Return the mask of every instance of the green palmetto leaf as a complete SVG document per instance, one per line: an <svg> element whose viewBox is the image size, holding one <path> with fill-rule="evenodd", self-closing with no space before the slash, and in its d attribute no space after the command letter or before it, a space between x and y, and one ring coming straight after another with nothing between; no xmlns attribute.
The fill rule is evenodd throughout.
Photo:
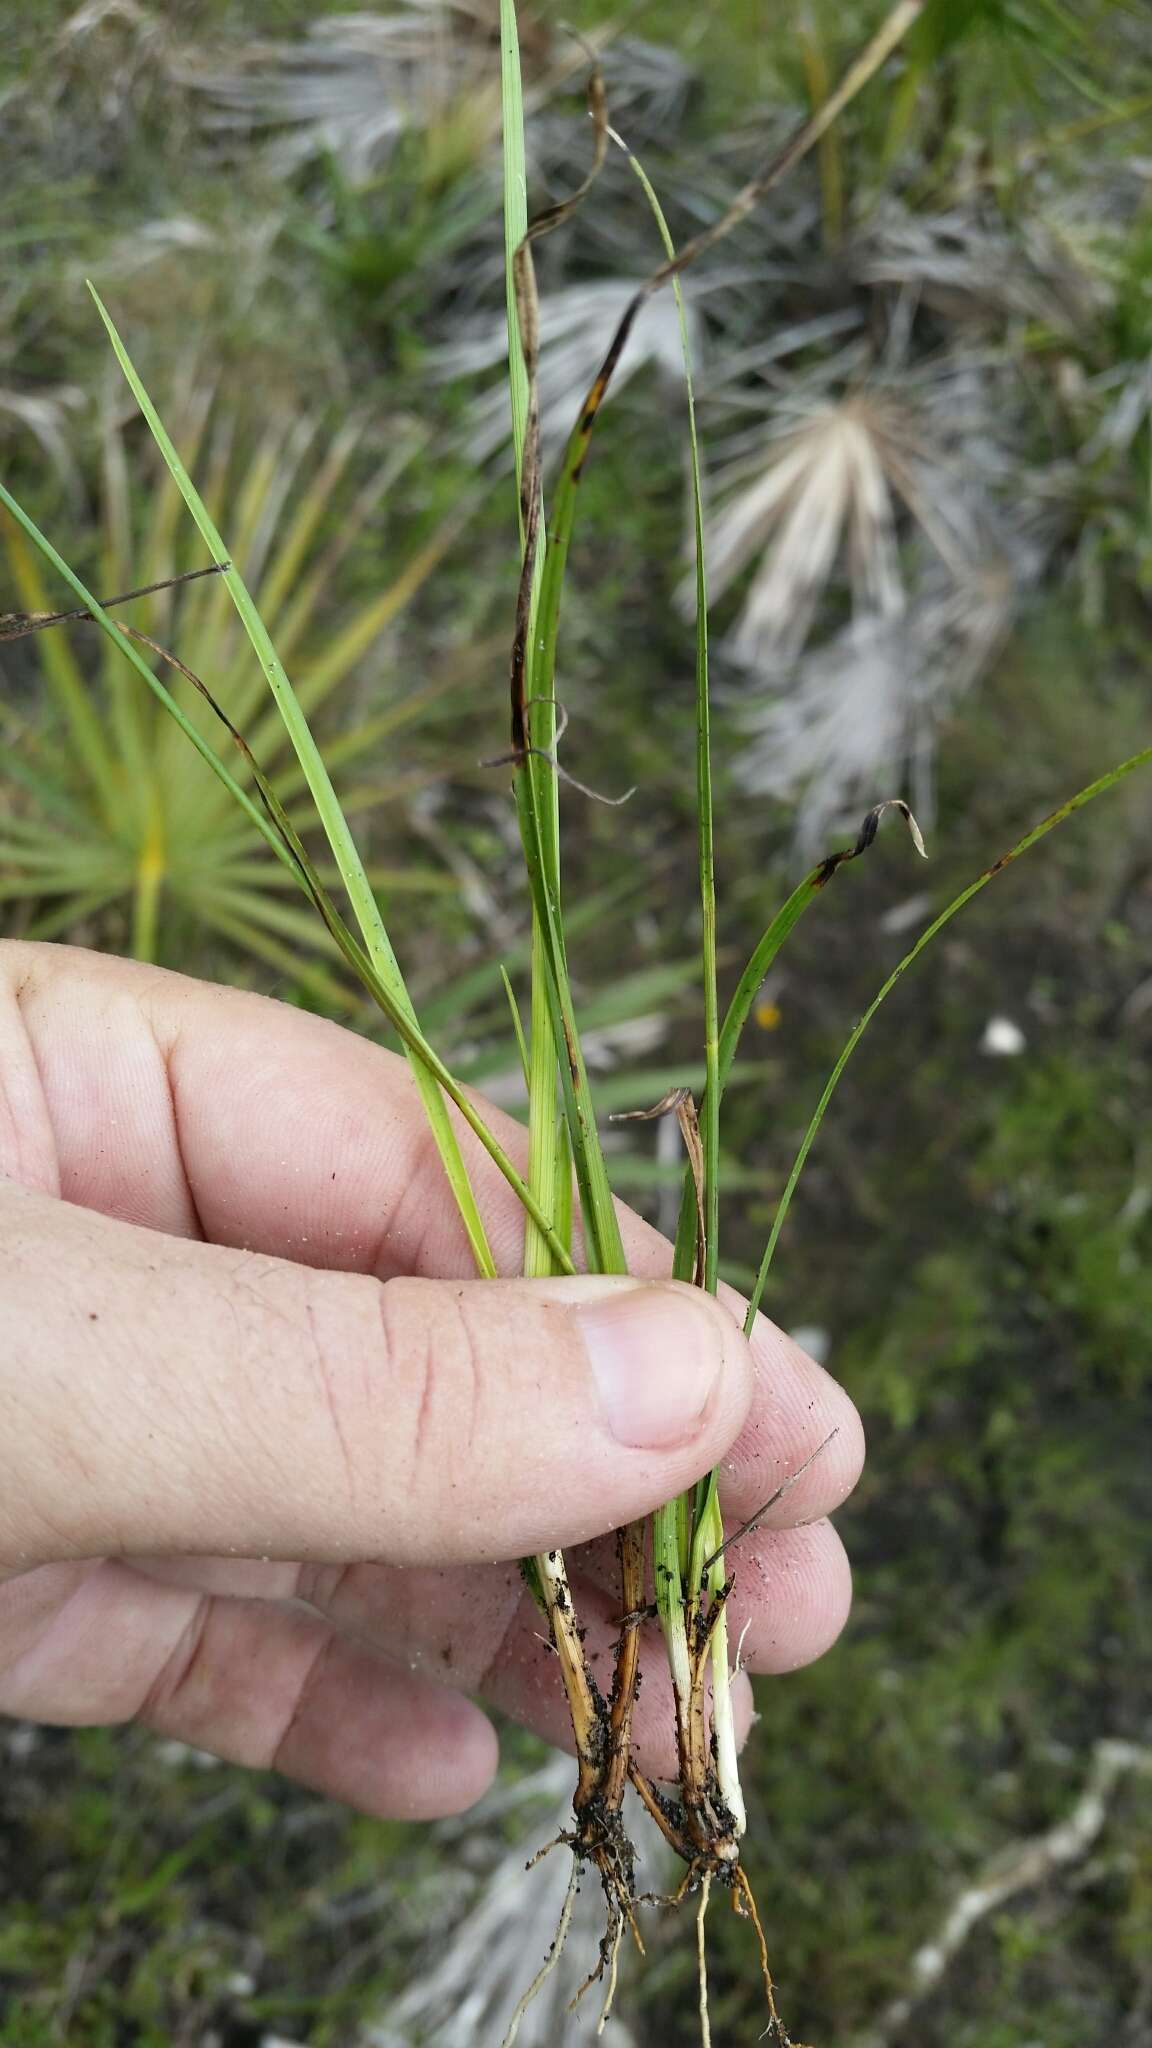
<svg viewBox="0 0 1152 2048"><path fill-rule="evenodd" d="M455 896L457 886L454 878L440 870L419 868L415 866L396 868L368 864L367 874L373 888L395 894L443 895ZM232 858L222 865L230 882L255 884L263 891L283 891L293 886L293 877L283 870L270 868L269 864ZM340 886L339 871L332 865L317 861L316 870L323 885L330 891Z"/></svg>
<svg viewBox="0 0 1152 2048"><path fill-rule="evenodd" d="M67 583L102 632L116 644L152 692L159 698L209 767L248 816L250 821L281 860L288 861L288 856L262 811L256 806L165 686L157 679L135 644L131 641L1 482L0 503Z"/></svg>
<svg viewBox="0 0 1152 2048"><path fill-rule="evenodd" d="M178 455L113 323L96 293L92 293L127 382L190 511L231 595L304 772L375 974L402 1014L413 1024L417 1020L369 879L317 744L242 575L232 564L213 519ZM472 1251L483 1273L497 1270L442 1092L422 1059L406 1044L415 1078Z"/></svg>
<svg viewBox="0 0 1152 2048"><path fill-rule="evenodd" d="M140 656L139 651L45 538L31 519L0 484L0 500L77 594L99 628L111 637L185 731L281 859L298 866L315 903L324 908L324 919L350 966L357 971L401 1037L419 1079L434 1088L436 1104L447 1121L446 1095L457 1107L521 1199L534 1213L540 1228L549 1233L549 1221L478 1112L417 1029L406 992L399 998L376 970L370 955L344 926L298 844L293 844L281 812L277 821L256 807ZM449 1180L483 1270L495 1270L450 1123ZM225 904L216 928L230 932L270 959L279 943L270 933L239 918ZM299 977L299 962L288 947L279 954L279 965ZM553 1239L553 1250L564 1270L570 1270L570 1257L558 1239ZM262 787L264 803L271 801L271 793Z"/></svg>
<svg viewBox="0 0 1152 2048"><path fill-rule="evenodd" d="M207 916L230 915L301 946L311 945L334 958L344 957L330 933L316 930L314 913L300 905L278 901L257 889L245 889L222 884L205 890L200 898Z"/></svg>
<svg viewBox="0 0 1152 2048"><path fill-rule="evenodd" d="M40 748L47 759L43 772L17 752L22 736L10 737L3 765L4 778L34 799L37 814L26 818L11 810L5 820L5 830L30 841L41 837L48 843L54 843L62 827L78 838L90 830L93 822L90 809L68 792L66 785L67 758L58 749Z"/></svg>
<svg viewBox="0 0 1152 2048"><path fill-rule="evenodd" d="M412 1024L415 1018L375 897L316 744L247 585L231 562L215 522L188 474L149 397L106 310L92 293L122 368L170 474L209 549L258 660L305 773L320 820L341 873L373 969L399 1011ZM264 817L217 756L196 725L155 678L137 650L28 521L6 491L2 499L13 516L81 596L104 631L113 638L173 714L200 753L245 808L280 858L288 857ZM443 1096L427 1065L405 1040L416 1079L475 1258L481 1270L495 1272L495 1265ZM136 921L138 930L149 924L150 867L143 865ZM250 540L259 511L258 493L250 487L242 505L241 524ZM65 706L79 734L85 715L76 709L76 693L64 687ZM83 743L94 778L97 758L90 737Z"/></svg>
<svg viewBox="0 0 1152 2048"><path fill-rule="evenodd" d="M436 1106L447 1116L446 1099L453 1103L549 1242L561 1271L572 1271L570 1253L555 1232L548 1217L467 1094L419 1029L405 989L398 996L376 967L366 944L356 937L337 910L269 784L261 776L259 786L262 809L258 809L186 717L183 710L143 660L137 646L87 588L1 483L0 500L80 599L98 627L123 650L161 703L169 710L284 864L293 868L345 961L366 987L400 1037L416 1071L417 1083L424 1079L435 1091ZM218 928L238 930L269 958L280 942L225 911ZM474 1197L463 1167L455 1134L449 1124L449 1136L458 1162L462 1194L456 1194L466 1231L475 1213ZM295 954L286 947L278 954L285 971L307 976L308 961L301 966ZM450 1156L446 1163L454 1195L458 1184ZM489 1271L491 1258L483 1237L474 1250L485 1255Z"/></svg>
<svg viewBox="0 0 1152 2048"><path fill-rule="evenodd" d="M302 669L298 695L303 706L309 713L318 708L415 596L473 516L479 502L478 493L462 498L453 512L418 549L390 585L348 622L342 631L332 636L323 656Z"/></svg>
<svg viewBox="0 0 1152 2048"><path fill-rule="evenodd" d="M261 961L298 986L340 1011L347 1010L347 991L343 982L309 954L302 954L299 946L278 938L261 924L208 899L203 907L202 916L206 928L219 934L233 946Z"/></svg>
<svg viewBox="0 0 1152 2048"><path fill-rule="evenodd" d="M88 882L123 885L123 878L130 872L131 862L127 853L118 857L106 847L28 847L12 842L0 842L0 864L20 872L11 882L12 892L21 894L54 893Z"/></svg>
<svg viewBox="0 0 1152 2048"><path fill-rule="evenodd" d="M41 665L60 656L85 691L114 763L118 797L113 807L97 798L63 713L47 723L0 711L8 746L0 772L11 793L8 837L27 838L49 819L63 827L69 843L90 842L99 861L113 845L125 894L139 899L129 924L133 945L170 952L179 924L160 915L164 897L194 920L201 919L200 886L234 860L248 863L242 881L260 880L277 894L296 883L273 862L256 860L228 793L190 764L186 741L124 661L121 648L82 625L75 657L70 644L77 627L37 633L30 649ZM304 604L292 598L305 662L314 661L331 573L377 507L381 490L403 469L418 438L404 429L349 508L332 500L358 436L351 428L325 444L317 420L290 436L261 510L249 494L244 537L251 553L240 566L260 571L259 589L287 587L322 519L334 532ZM138 582L144 565L152 580L202 562L177 525L184 503L173 477L157 456L148 490L148 518L135 535L128 492L128 429L107 409L101 454L100 589L122 590ZM256 702L267 688L227 593L200 584L142 595L133 616L169 643L185 646L233 714L238 701ZM188 365L178 373L174 405L181 444L207 451L215 501L225 505L237 487L246 450L232 415L214 414L213 384ZM410 726L469 673L482 650L469 648L432 680L337 737L332 765L367 762L393 734ZM278 786L298 792L308 787L274 709L264 765L276 768ZM26 611L52 608L35 555L24 548L20 577L11 559L12 581ZM379 808L431 779L423 772L356 790L356 809ZM380 866L372 876L374 887L457 889L454 878ZM214 745L218 735L208 707L168 679L192 724ZM419 581L409 562L394 585L387 611ZM248 765L237 755L230 764L237 783L249 787ZM260 477L267 482L269 435L263 436ZM9 525L8 540L23 543L20 527ZM330 666L327 681L333 690L342 677ZM90 681L97 647L98 686Z"/></svg>
<svg viewBox="0 0 1152 2048"><path fill-rule="evenodd" d="M114 758L89 698L85 682L67 642L57 634L47 634L42 655L45 676L66 723L76 754L106 819L114 817L122 795ZM31 612L46 610L43 583L18 523L7 522L5 533L7 555L23 610Z"/></svg>
<svg viewBox="0 0 1152 2048"><path fill-rule="evenodd" d="M441 675L412 689L404 698L393 701L387 708L347 727L325 743L325 757L331 770L357 761L377 749L382 741L392 737L423 717L434 704L450 696L457 709L479 667L486 666L499 653L504 653L502 644L489 643L476 649L465 659L454 660ZM303 773L297 766L277 775L277 782L282 795L287 796L304 785ZM260 757L260 748L253 741L253 751Z"/></svg>
<svg viewBox="0 0 1152 2048"><path fill-rule="evenodd" d="M77 892L29 921L23 931L23 936L30 940L51 940L102 914L108 906L123 895L118 886L116 890L101 890Z"/></svg>
<svg viewBox="0 0 1152 2048"><path fill-rule="evenodd" d="M345 475L362 433L360 421L350 423L332 439L310 488L297 494L291 521L267 563L256 592L260 610L274 632L278 630L281 615L300 580L310 546L317 533L326 510ZM391 468L387 477L390 482L396 471Z"/></svg>

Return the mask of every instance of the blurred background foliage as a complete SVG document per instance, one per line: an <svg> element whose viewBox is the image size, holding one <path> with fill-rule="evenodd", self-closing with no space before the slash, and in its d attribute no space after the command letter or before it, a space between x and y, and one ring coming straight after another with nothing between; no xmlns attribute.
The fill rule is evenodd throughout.
<svg viewBox="0 0 1152 2048"><path fill-rule="evenodd" d="M822 1133L778 1257L769 1307L847 1381L869 1425L871 1464L841 1523L857 1569L857 1607L843 1642L815 1669L759 1684L749 1858L791 2027L823 2048L1142 2048L1152 2040L1152 1631L1146 1506L1152 1421L1148 1056L1152 1022L1152 787L1134 781L1007 873L923 960L861 1049ZM929 913L1069 791L1147 741L1152 528L1152 52L1146 8L1116 0L933 0L906 50L809 163L689 285L706 460L716 656L720 929L729 978L805 859L851 833L868 802L907 792L929 832L932 867L914 873L896 833L836 882L765 991L726 1121L725 1257L737 1280L754 1263L815 1092L849 1025ZM200 561L109 368L82 278L95 277L295 661L430 1030L462 1070L515 1108L519 1091L497 961L523 975L527 909L503 777L477 764L502 748L515 529L502 388L497 49L489 0L363 10L297 0L8 0L0 62L0 455L9 481L101 591L132 587ZM479 1816L435 1831L383 1826L132 1735L0 1733L0 2033L15 2048L463 2043L498 2038L500 1929L527 1970L523 1847L547 1836L557 1779L530 1743L511 1734L506 1784ZM575 966L606 1110L697 1077L690 636L681 608L685 482L673 306L657 299L641 321L588 473L562 652L570 767L597 788L639 787L625 813L565 798ZM135 951L370 1024L272 866L220 808L196 761L78 626L0 646L2 928ZM602 50L615 122L648 163L679 238L700 227L829 82L881 10L869 0L769 10L751 0L584 0L575 24ZM542 247L545 429L554 448L630 286L653 264L652 224L620 158L571 228ZM292 804L300 796L217 587L201 581L128 614L208 676ZM536 196L568 190L586 159L581 53L544 8L524 16ZM616 2043L695 2040L691 1945L672 1923L630 1980ZM715 2039L755 2040L763 2024L746 1928L713 1915ZM657 1135L612 1141L619 1188L666 1222L679 1168ZM11 534L0 536L0 610L62 604ZM1079 1813L1068 1852L1020 1866L1021 1847ZM473 1958L468 2020L451 1956ZM948 1917L988 1879L970 1927Z"/></svg>

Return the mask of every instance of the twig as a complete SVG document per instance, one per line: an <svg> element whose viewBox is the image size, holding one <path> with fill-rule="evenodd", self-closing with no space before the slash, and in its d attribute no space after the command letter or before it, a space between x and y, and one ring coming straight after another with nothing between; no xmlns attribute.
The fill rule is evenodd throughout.
<svg viewBox="0 0 1152 2048"><path fill-rule="evenodd" d="M83 606L70 610L52 613L0 613L0 642L15 640L54 625L76 621L94 620L94 613ZM213 564L166 578L112 597L97 600L104 611L136 599L223 572L231 565L227 562Z"/></svg>
<svg viewBox="0 0 1152 2048"><path fill-rule="evenodd" d="M995 1856L952 1903L934 1935L916 1951L911 1960L908 1988L887 2006L872 2029L857 2037L852 2048L893 2048L910 2020L926 2001L974 1930L990 1915L1022 1891L1036 1888L1084 1858L1106 1823L1109 1804L1121 1779L1130 1772L1152 1775L1152 1747L1104 1737L1094 1744L1085 1788L1066 1816L1043 1833L1017 1842Z"/></svg>

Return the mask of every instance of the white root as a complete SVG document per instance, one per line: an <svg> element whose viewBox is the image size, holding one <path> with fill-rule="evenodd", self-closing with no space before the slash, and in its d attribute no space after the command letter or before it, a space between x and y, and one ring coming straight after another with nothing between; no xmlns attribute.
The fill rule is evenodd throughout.
<svg viewBox="0 0 1152 2048"><path fill-rule="evenodd" d="M706 1871L703 1878L697 1918L697 1941L700 2021L702 2048L711 2048L711 2042L706 1955L705 1925L711 1885L711 1873Z"/></svg>
<svg viewBox="0 0 1152 2048"><path fill-rule="evenodd" d="M606 1992L596 2029L597 2038L602 2037L610 2020L617 1990L620 1952L623 1939L625 1923L622 1915L617 1923L612 1942L608 1971L608 1980Z"/></svg>
<svg viewBox="0 0 1152 2048"><path fill-rule="evenodd" d="M525 2015L559 1962L565 1944L578 1890L580 1871L578 1863L574 1860L556 1933L544 1962L516 2005L500 2048L512 2048Z"/></svg>

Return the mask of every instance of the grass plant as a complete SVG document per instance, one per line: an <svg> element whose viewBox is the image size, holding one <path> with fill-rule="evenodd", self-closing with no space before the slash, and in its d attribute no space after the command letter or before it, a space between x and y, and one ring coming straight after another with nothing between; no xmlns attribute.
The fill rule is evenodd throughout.
<svg viewBox="0 0 1152 2048"><path fill-rule="evenodd" d="M382 711L326 758L311 719L436 559L443 531L294 684L290 677L321 585L303 567L321 510L306 501L252 578L244 574L275 469L275 449L240 498L230 546L212 508L229 497L223 472L202 492L189 473L199 451L194 422L166 428L107 309L95 299L110 342L164 466L149 555L133 561L121 519L104 563L111 603L98 600L4 486L9 558L24 610L5 622L9 635L34 633L64 735L49 773L23 768L23 787L65 833L110 831L127 790L135 835L104 899L82 887L87 841L64 839L31 813L15 824L4 854L25 894L61 898L60 924L130 893L136 951L153 955L166 911L158 834L171 826L177 757L152 707L171 718L215 778L214 803L237 807L235 835L221 840L236 868L216 892L218 929L242 937L245 915L265 944L303 945L313 929L378 1005L407 1052L481 1278L496 1274L481 1208L462 1161L453 1108L478 1137L524 1206L524 1275L573 1272L576 1204L586 1266L610 1274L626 1270L609 1170L572 983L561 865L562 711L555 686L565 583L584 466L602 403L640 307L665 284L677 294L685 365L695 547L695 762L701 931L702 1059L698 1090L678 1085L632 1115L675 1114L687 1154L673 1267L677 1277L715 1292L720 1271L721 1119L724 1094L755 998L787 937L839 871L869 849L885 811L896 808L923 854L918 827L903 799L887 798L870 809L855 842L815 864L765 928L722 1016L719 997L704 521L689 339L680 293L681 272L715 247L807 152L827 142L839 114L924 14L923 0L900 0L837 87L808 52L814 113L718 220L677 251L644 168L631 159L661 237L665 257L631 301L571 429L545 520L538 387L538 313L532 244L565 224L590 191L613 137L598 72L591 78L592 166L576 193L528 219L521 85L514 0L500 0L511 411L519 493L520 571L511 659L510 766L532 913L529 1008L523 1018L503 976L529 1096L528 1170L522 1176L422 1027L392 943L380 895L391 879L367 867L334 780L390 714ZM546 1615L571 1711L578 1766L572 1827L562 1835L574 1865L549 1968L562 1946L581 1865L593 1865L605 1893L606 1928L586 1986L602 1983L601 2029L611 2012L622 1942L638 1921L634 1860L623 1811L629 1781L685 1868L674 1902L696 1898L700 2031L711 2039L704 1929L711 1896L722 1888L757 1930L772 2038L787 2048L755 1902L740 1860L746 1822L733 1730L725 1611L747 1525L726 1538L714 1472L679 1500L619 1534L620 1633L608 1695L590 1674L563 1556L557 1549L524 1561L525 1574ZM1152 759L1150 747L1093 780L1032 829L933 918L864 1012L828 1078L785 1188L747 1312L751 1329L791 1198L842 1071L874 1014L931 941L988 882L1064 820ZM643 1621L654 1611L662 1626L676 1705L679 1799L659 1794L636 1767L631 1738ZM156 590L147 630L117 620L120 583L165 580L176 565L175 520L182 502L209 556L181 601ZM73 591L82 621L99 629L109 658L98 703L60 632L33 549ZM826 147L822 163L830 236L839 218L837 157ZM286 883L301 891L309 908L274 920L269 906ZM177 649L196 604L196 672ZM541 1971L512 2015L505 2041L512 2043ZM328 845L324 861L308 851L314 827ZM231 767L218 746L221 725L237 755ZM262 844L258 879L248 849L254 831ZM157 666L178 676L186 697L163 681Z"/></svg>

